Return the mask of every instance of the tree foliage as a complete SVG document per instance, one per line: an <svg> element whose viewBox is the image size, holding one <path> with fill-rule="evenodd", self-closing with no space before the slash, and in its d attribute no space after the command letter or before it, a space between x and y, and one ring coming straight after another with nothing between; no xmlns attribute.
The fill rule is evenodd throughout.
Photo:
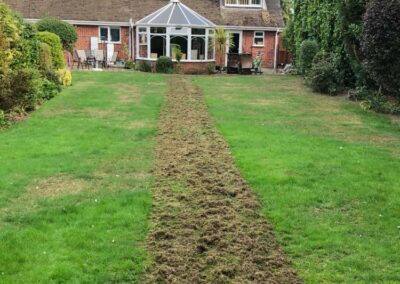
<svg viewBox="0 0 400 284"><path fill-rule="evenodd" d="M53 33L59 36L64 49L70 51L72 51L77 40L78 36L74 26L68 23L56 18L48 17L40 20L36 25L38 31L45 32L45 31Z"/></svg>
<svg viewBox="0 0 400 284"><path fill-rule="evenodd" d="M396 0L388 0L384 1L376 0L370 0L367 6L367 11L364 18L364 30L362 40L362 49L364 56L365 67L369 75L380 88L383 93L390 95L396 96L400 99L400 1Z"/></svg>
<svg viewBox="0 0 400 284"><path fill-rule="evenodd" d="M344 77L346 84L351 86L356 84L358 74L360 74L360 37L362 29L362 18L365 8L365 0L293 0L293 9L294 13L287 25L287 29L284 35L284 41L287 48L294 55L295 65L299 65L301 46L304 40L311 39L317 41L319 46L322 51L333 54L335 61Z"/></svg>

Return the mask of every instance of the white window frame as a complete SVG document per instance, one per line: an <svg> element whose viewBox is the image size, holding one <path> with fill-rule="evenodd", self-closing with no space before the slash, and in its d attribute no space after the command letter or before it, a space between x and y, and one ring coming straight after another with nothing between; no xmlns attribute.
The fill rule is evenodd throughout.
<svg viewBox="0 0 400 284"><path fill-rule="evenodd" d="M254 32L253 41L253 46L256 47L264 47L265 45L265 32L263 31L256 31ZM256 44L256 39L261 39L261 37L263 41L262 45L258 44ZM262 33L262 37L261 35L257 35L257 33Z"/></svg>
<svg viewBox="0 0 400 284"><path fill-rule="evenodd" d="M166 53L168 57L171 53L170 40L171 36L182 36L187 37L188 52L187 53L186 59L180 62L215 62L215 45L213 49L212 59L208 59L208 39L212 37L209 30L214 30L215 35L215 31L214 29L199 27L201 29L206 29L206 35L192 35L191 30L192 32L192 27L183 27L185 31L181 33L176 31L174 32L172 27L167 27L166 35ZM142 60L152 61L156 61L158 59L151 58L151 35L154 35L150 31L152 26L148 26L142 25L144 26L136 26L136 37L137 49L136 51L137 59ZM205 40L205 54L204 59L191 59L191 45L193 37L203 37ZM147 34L147 46L148 51L147 53L147 57L141 57L139 50L141 45L146 45L143 43L139 43L139 38L140 34ZM140 32L140 30L145 28L147 32ZM161 24L160 27L164 27ZM172 60L175 62L177 60Z"/></svg>
<svg viewBox="0 0 400 284"><path fill-rule="evenodd" d="M120 26L99 26L99 39L101 44L103 42L117 44L121 44L122 33L121 32L122 30ZM111 41L111 29L119 29L119 41ZM103 41L101 38L101 29L107 29L108 33L108 37L106 41Z"/></svg>
<svg viewBox="0 0 400 284"><path fill-rule="evenodd" d="M234 3L229 3L228 4L228 0L225 0L225 6L228 7L243 7L258 8L262 8L263 4L263 0L260 0L260 4L254 4L251 2L255 0L247 0L248 3L246 4L242 4L239 2L244 0L230 0L229 2L236 2Z"/></svg>

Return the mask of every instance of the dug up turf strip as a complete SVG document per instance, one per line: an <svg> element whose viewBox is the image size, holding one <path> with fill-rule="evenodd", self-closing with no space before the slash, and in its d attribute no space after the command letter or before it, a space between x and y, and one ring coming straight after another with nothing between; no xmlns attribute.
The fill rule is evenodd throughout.
<svg viewBox="0 0 400 284"><path fill-rule="evenodd" d="M171 77L170 88L166 104L161 114L156 152L156 166L155 170L156 184L154 190L154 204L151 230L147 244L153 258L153 264L143 281L150 283L302 283L289 263L277 242L272 228L260 213L261 207L252 191L240 175L233 162L228 146L216 129L208 113L201 91L192 85L189 78Z"/></svg>

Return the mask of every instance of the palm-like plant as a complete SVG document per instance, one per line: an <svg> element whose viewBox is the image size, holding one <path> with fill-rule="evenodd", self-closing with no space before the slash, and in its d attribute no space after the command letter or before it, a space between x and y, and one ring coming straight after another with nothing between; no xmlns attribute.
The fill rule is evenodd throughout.
<svg viewBox="0 0 400 284"><path fill-rule="evenodd" d="M228 32L223 28L217 28L214 34L213 39L211 42L216 48L218 52L219 56L219 60L220 72L222 72L223 58L224 53L231 48L235 46L234 45L232 38L232 34Z"/></svg>

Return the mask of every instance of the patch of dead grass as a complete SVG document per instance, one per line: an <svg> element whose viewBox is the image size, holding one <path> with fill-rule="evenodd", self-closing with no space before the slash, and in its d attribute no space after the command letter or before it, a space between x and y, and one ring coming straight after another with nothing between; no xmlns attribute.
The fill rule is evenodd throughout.
<svg viewBox="0 0 400 284"><path fill-rule="evenodd" d="M33 198L56 198L67 195L72 195L77 194L92 187L91 184L86 181L81 179L77 179L65 176L56 176L40 180L29 186L28 191L21 197L30 199Z"/></svg>
<svg viewBox="0 0 400 284"><path fill-rule="evenodd" d="M121 84L117 84L113 85L113 88L117 94L118 101L125 103L135 102L139 102L142 95L142 93L139 87L134 85L119 83Z"/></svg>

